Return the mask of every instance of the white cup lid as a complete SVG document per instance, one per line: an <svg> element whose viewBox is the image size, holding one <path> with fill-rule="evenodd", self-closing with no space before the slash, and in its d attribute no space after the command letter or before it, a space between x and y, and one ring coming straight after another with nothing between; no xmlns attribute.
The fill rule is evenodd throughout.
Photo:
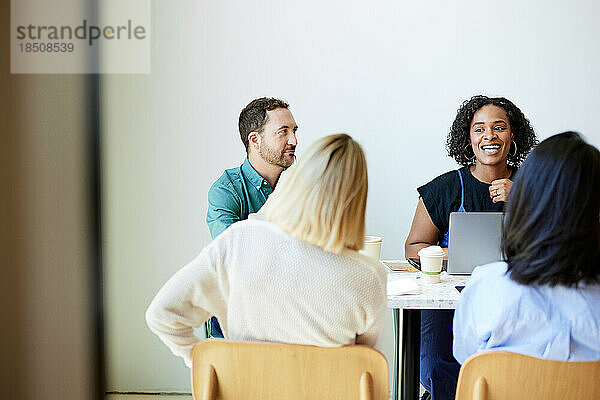
<svg viewBox="0 0 600 400"><path fill-rule="evenodd" d="M443 257L444 253L443 249L439 246L435 245L436 246L431 246L424 248L420 249L418 253L419 257Z"/></svg>

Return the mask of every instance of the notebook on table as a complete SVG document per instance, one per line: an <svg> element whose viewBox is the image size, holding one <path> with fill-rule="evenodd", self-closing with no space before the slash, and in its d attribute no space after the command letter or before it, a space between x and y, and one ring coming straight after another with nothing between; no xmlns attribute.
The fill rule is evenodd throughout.
<svg viewBox="0 0 600 400"><path fill-rule="evenodd" d="M382 260L381 262L385 265L392 271L411 271L413 272L419 270L413 266L408 262L406 262L402 260Z"/></svg>

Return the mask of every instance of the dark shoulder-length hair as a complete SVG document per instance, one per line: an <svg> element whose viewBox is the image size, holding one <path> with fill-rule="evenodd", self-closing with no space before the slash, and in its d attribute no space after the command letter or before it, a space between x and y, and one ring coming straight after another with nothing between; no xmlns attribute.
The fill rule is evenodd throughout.
<svg viewBox="0 0 600 400"><path fill-rule="evenodd" d="M580 283L594 284L600 282L600 152L594 146L587 144L576 132L564 132L544 140L533 150L520 169L509 194L502 234L502 248L511 279L524 285L576 286Z"/></svg>
<svg viewBox="0 0 600 400"><path fill-rule="evenodd" d="M532 148L538 142L534 130L529 121L518 107L509 100L503 97L489 97L481 95L477 95L465 101L458 110L450 131L447 137L446 146L449 156L455 159L458 164L465 166L473 164L473 160L469 156L465 150L470 143L470 125L475 113L484 106L489 104L497 106L505 110L509 119L511 130L514 136L514 145L511 143L511 150L516 144L516 150L510 152L507 161L508 165L515 167L519 167Z"/></svg>

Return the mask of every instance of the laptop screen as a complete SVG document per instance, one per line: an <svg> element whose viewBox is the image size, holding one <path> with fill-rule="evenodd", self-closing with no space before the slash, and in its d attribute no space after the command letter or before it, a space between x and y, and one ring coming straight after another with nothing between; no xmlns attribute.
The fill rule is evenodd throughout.
<svg viewBox="0 0 600 400"><path fill-rule="evenodd" d="M499 212L452 212L450 216L449 232L448 265L447 271L451 274L470 274L475 267L502 260L501 245L501 234L503 213Z"/></svg>

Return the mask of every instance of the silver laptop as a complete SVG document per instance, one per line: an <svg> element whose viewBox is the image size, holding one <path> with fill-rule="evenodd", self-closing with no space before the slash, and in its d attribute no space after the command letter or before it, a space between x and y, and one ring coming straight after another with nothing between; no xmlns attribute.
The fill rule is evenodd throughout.
<svg viewBox="0 0 600 400"><path fill-rule="evenodd" d="M474 267L502 260L501 248L501 232L503 213L499 212L454 212L450 214L449 227L448 261L447 270L448 274L471 274Z"/></svg>

